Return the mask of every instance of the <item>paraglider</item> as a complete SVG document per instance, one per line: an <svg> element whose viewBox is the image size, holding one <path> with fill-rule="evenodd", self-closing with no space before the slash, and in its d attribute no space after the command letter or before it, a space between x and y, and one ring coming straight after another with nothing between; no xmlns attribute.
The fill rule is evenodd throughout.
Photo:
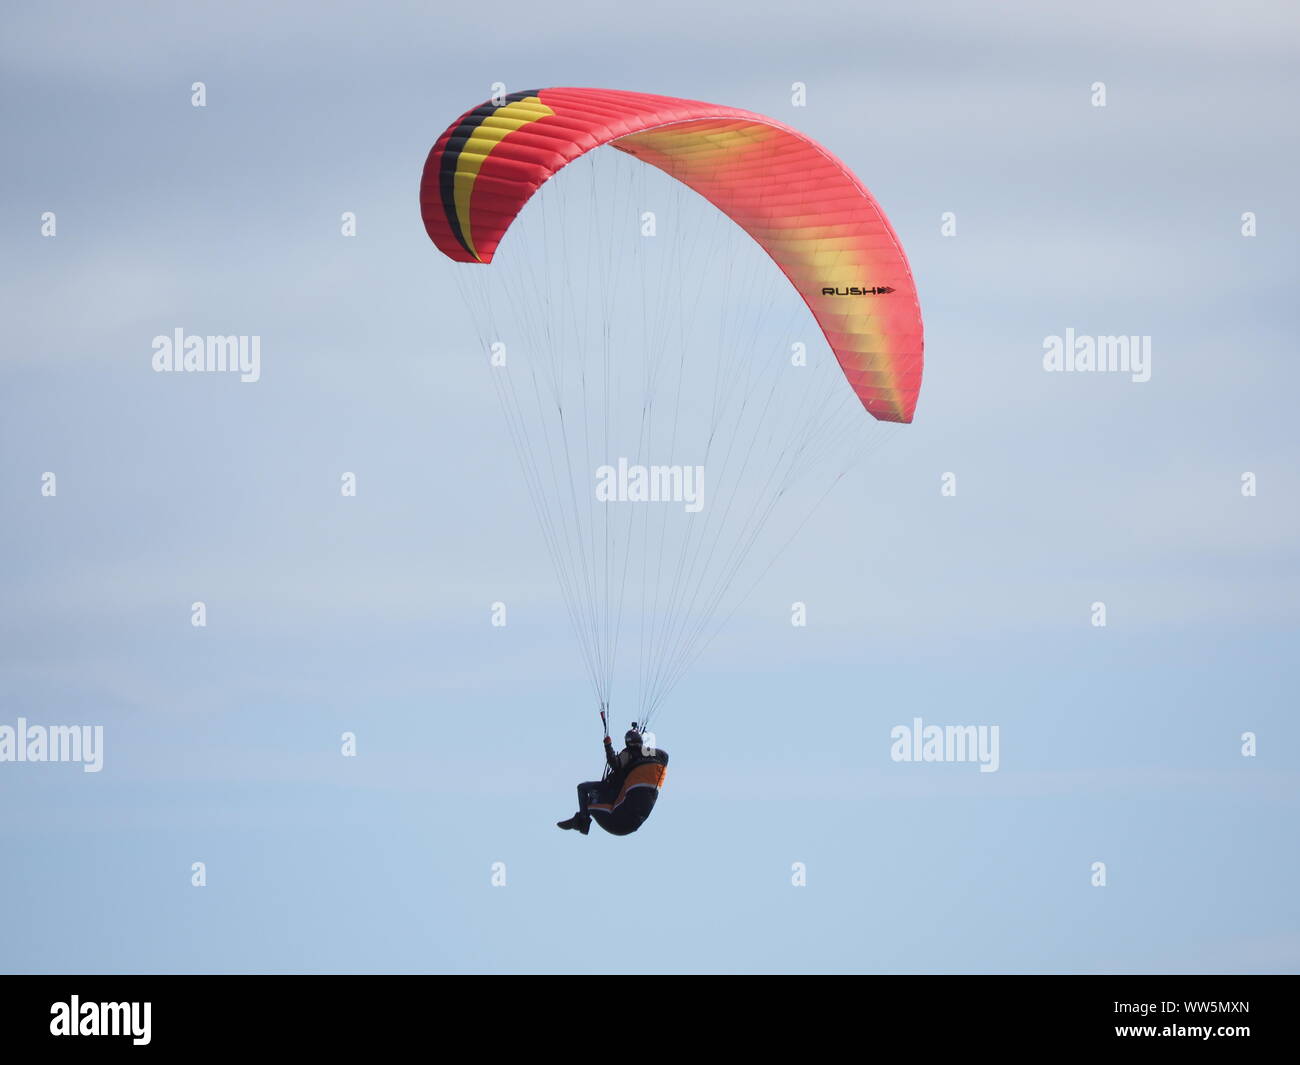
<svg viewBox="0 0 1300 1065"><path fill-rule="evenodd" d="M603 780L580 783L577 789L579 807L573 817L557 823L557 827L587 835L592 818L609 834L622 836L636 832L650 815L665 780L668 755L664 750L645 743L642 732L634 721L624 738L624 749L616 754L608 732L603 736L606 770Z"/></svg>
<svg viewBox="0 0 1300 1065"><path fill-rule="evenodd" d="M898 238L874 198L850 170L824 147L782 122L750 111L689 100L601 88L548 88L505 93L463 114L437 139L425 163L420 194L423 223L433 243L458 266L453 272L477 327L510 434L602 716L616 684L639 721L617 756L606 731L606 778L579 786L579 812L559 826L586 833L591 818L616 835L636 830L648 815L663 781L667 755L640 750L638 739L666 698L839 479L884 431L913 420L922 378L923 328L915 284Z"/></svg>

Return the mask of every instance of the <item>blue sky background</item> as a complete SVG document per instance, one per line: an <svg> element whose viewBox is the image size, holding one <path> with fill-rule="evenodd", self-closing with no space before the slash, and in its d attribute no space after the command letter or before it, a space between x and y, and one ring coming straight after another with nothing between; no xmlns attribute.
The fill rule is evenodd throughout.
<svg viewBox="0 0 1300 1065"><path fill-rule="evenodd" d="M0 313L0 721L105 725L106 766L0 765L0 971L19 972L610 971L610 945L631 928L653 937L656 972L1296 972L1300 967L1298 548L1296 220L1298 15L1286 4L899 5L665 2L629 12L601 5L7 4L0 34ZM455 286L419 222L416 190L426 151L450 119L489 94L494 83L632 88L747 107L795 124L850 164L889 212L916 274L927 325L927 375L916 422L830 499L663 710L656 727L674 770L653 819L633 838L562 835L553 826L601 758L588 687ZM262 381L152 373L150 340L176 328L263 336ZM913 718L1001 726L1002 769L891 763L888 729ZM1043 373L1042 338L1065 332L1152 336L1152 380ZM359 472L359 498L338 497L341 471ZM512 605L508 628L487 624L493 600ZM809 603L809 628L789 626L793 600ZM791 82L808 83L809 107L790 108ZM357 238L337 235L342 211L357 212ZM958 473L958 498L939 497L942 472ZM206 630L188 623L193 600L209 604ZM338 756L345 730L358 734L359 758ZM42 472L58 473L58 498L39 496ZM1092 601L1108 603L1108 627L1088 624ZM58 237L39 236L43 211L58 213ZM190 107L191 82L207 83L208 107ZM190 887L191 862L207 863L208 887ZM1258 757L1238 753L1245 730L1259 734ZM1243 211L1258 215L1258 237L1239 235ZM940 236L942 212L957 212L958 236ZM1109 887L1088 882L1096 860L1108 863ZM1092 82L1106 82L1108 107L1090 106ZM1258 475L1258 497L1240 496L1243 471ZM808 887L790 886L794 861L807 862Z"/></svg>

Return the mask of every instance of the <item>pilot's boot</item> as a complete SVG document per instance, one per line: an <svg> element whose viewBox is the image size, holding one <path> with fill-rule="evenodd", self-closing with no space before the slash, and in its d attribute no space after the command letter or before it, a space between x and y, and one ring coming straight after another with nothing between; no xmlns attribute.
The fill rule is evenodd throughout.
<svg viewBox="0 0 1300 1065"><path fill-rule="evenodd" d="M569 819L563 821L557 822L557 827L566 830L576 830L580 832L584 835L588 835L590 824L590 817L584 813L580 812Z"/></svg>

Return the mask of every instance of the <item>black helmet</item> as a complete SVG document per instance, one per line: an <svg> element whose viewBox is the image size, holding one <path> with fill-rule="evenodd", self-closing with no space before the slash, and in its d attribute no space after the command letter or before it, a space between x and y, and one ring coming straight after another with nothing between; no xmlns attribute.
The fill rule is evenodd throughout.
<svg viewBox="0 0 1300 1065"><path fill-rule="evenodd" d="M634 723L632 728L629 729L625 734L624 740L625 746L639 748L642 746L642 738Z"/></svg>

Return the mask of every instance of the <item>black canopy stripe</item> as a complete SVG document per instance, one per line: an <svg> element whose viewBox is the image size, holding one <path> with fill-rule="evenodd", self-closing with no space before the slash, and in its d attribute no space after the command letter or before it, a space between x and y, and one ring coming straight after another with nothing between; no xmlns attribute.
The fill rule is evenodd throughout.
<svg viewBox="0 0 1300 1065"><path fill-rule="evenodd" d="M474 254L462 229L455 205L454 188L457 165L462 151L469 138L485 120L507 104L539 95L540 90L525 90L507 94L501 104L489 102L479 106L466 114L457 125L444 148L439 167L439 187L442 206L452 233L467 253Z"/></svg>

